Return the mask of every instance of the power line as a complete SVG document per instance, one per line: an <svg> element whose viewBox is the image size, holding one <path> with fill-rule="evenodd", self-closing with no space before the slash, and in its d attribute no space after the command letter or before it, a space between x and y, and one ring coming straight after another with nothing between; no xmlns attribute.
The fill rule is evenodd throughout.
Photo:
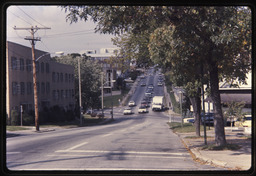
<svg viewBox="0 0 256 176"><path fill-rule="evenodd" d="M29 17L31 19L37 23L44 27L47 27L36 20L32 17L19 7L17 5L16 7Z"/></svg>
<svg viewBox="0 0 256 176"><path fill-rule="evenodd" d="M55 34L45 35L46 38L58 37L69 36L81 35L88 34L93 34L94 33L93 30L85 30L81 31L76 31L72 32L60 33ZM89 32L90 31L92 32Z"/></svg>
<svg viewBox="0 0 256 176"><path fill-rule="evenodd" d="M30 25L33 25L31 23L25 20L19 16L15 14L8 9L9 12L18 18Z"/></svg>

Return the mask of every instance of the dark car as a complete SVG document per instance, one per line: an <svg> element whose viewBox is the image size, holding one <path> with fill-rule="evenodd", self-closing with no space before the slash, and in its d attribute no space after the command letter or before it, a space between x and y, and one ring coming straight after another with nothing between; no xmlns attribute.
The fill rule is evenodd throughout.
<svg viewBox="0 0 256 176"><path fill-rule="evenodd" d="M213 125L214 123L214 113L205 113L204 117L205 116L204 118L202 113L201 116L201 120L203 124L205 120L206 125Z"/></svg>
<svg viewBox="0 0 256 176"><path fill-rule="evenodd" d="M142 101L141 104L142 107L146 106L144 107L149 107L149 103L145 101Z"/></svg>

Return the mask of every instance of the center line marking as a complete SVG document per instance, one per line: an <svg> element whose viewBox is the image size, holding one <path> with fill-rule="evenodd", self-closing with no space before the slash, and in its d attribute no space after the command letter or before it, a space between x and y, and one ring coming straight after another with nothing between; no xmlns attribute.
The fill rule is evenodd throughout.
<svg viewBox="0 0 256 176"><path fill-rule="evenodd" d="M106 137L112 135L111 133L107 134L106 134L101 137Z"/></svg>

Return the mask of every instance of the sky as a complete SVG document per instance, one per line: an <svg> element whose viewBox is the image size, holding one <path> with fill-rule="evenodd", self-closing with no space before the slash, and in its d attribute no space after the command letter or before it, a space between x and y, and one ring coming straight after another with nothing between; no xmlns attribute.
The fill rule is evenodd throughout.
<svg viewBox="0 0 256 176"><path fill-rule="evenodd" d="M35 48L41 50L52 53L62 51L66 54L71 53L79 53L83 50L95 50L99 51L100 48L115 48L110 39L114 37L113 35L94 33L94 29L96 25L91 20L85 21L79 21L75 23L66 22L66 18L67 13L58 6L13 6L9 6L6 11L7 15L7 24L6 28L7 36L7 41L11 41L20 44L31 47L29 40L24 40L25 37L31 35L28 30L13 30L14 25L18 28L29 28L32 26L44 27L48 27L52 29L43 29L39 30L35 33L35 37L41 37L41 41L37 41Z"/></svg>

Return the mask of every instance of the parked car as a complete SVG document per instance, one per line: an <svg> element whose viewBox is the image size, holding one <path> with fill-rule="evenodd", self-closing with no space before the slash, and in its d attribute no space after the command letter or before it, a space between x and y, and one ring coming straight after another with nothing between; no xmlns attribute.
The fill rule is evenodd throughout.
<svg viewBox="0 0 256 176"><path fill-rule="evenodd" d="M145 106L140 106L138 110L138 113L148 113L147 107Z"/></svg>
<svg viewBox="0 0 256 176"><path fill-rule="evenodd" d="M251 127L252 125L252 116L250 115L245 115L244 122L242 124L243 127Z"/></svg>
<svg viewBox="0 0 256 176"><path fill-rule="evenodd" d="M202 123L204 123L204 119L207 126L208 124L209 126L212 125L214 125L214 113L205 113L205 120L202 113L201 115L201 119Z"/></svg>
<svg viewBox="0 0 256 176"><path fill-rule="evenodd" d="M136 105L135 101L131 100L132 101L129 101L128 105L129 107L136 106Z"/></svg>
<svg viewBox="0 0 256 176"><path fill-rule="evenodd" d="M189 117L191 118L184 118L183 121L185 123L194 123L194 117Z"/></svg>
<svg viewBox="0 0 256 176"><path fill-rule="evenodd" d="M132 109L128 107L124 109L123 114L126 115L132 114Z"/></svg>
<svg viewBox="0 0 256 176"><path fill-rule="evenodd" d="M157 86L158 85L159 86L163 86L163 83L162 82L158 82Z"/></svg>
<svg viewBox="0 0 256 176"><path fill-rule="evenodd" d="M153 84L149 84L148 88L151 89L153 89L154 88Z"/></svg>
<svg viewBox="0 0 256 176"><path fill-rule="evenodd" d="M143 82L141 83L141 87L146 86L146 84L147 83Z"/></svg>
<svg viewBox="0 0 256 176"><path fill-rule="evenodd" d="M97 117L102 118L104 118L104 113L101 112L97 114Z"/></svg>

